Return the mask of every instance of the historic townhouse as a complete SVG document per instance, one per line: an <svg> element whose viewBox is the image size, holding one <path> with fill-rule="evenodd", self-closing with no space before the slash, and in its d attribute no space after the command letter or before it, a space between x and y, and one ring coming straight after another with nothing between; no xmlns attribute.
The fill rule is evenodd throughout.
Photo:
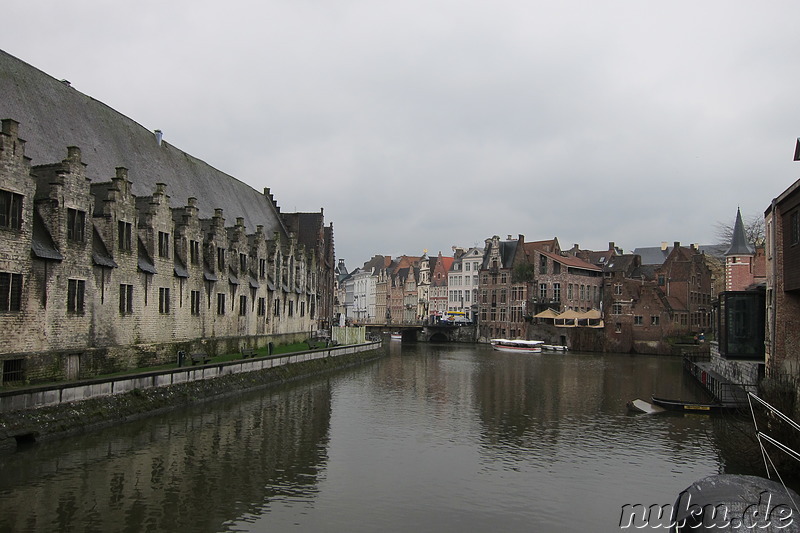
<svg viewBox="0 0 800 533"><path fill-rule="evenodd" d="M655 270L658 285L670 305L673 321L681 329L688 332L697 332L708 331L711 326L712 304L712 274L710 268L706 264L704 256L694 244L689 247L682 247L679 242L675 242L673 249L663 264Z"/></svg>
<svg viewBox="0 0 800 533"><path fill-rule="evenodd" d="M536 280L532 297L534 314L550 309L560 312L571 310L582 313L599 308L602 297L602 268L577 257L562 254L556 238L551 241L541 241L524 244Z"/></svg>
<svg viewBox="0 0 800 533"><path fill-rule="evenodd" d="M454 258L444 256L439 252L433 269L431 275L429 294L430 302L430 316L438 318L443 317L448 308L448 284L449 286L448 272L455 266Z"/></svg>
<svg viewBox="0 0 800 533"><path fill-rule="evenodd" d="M519 235L517 240L508 239L502 242L497 235L486 241L479 275L480 283L479 288L480 298L478 303L479 321L479 337L486 339L502 337L513 338L522 338L526 335L525 310L529 287L533 279L530 264L525 253L523 236Z"/></svg>
<svg viewBox="0 0 800 533"><path fill-rule="evenodd" d="M473 323L476 319L475 314L477 310L479 273L480 267L483 261L483 250L475 247L468 249L454 247L455 256L447 278L447 310L465 313L465 317Z"/></svg>
<svg viewBox="0 0 800 533"><path fill-rule="evenodd" d="M332 227L325 227L321 213L283 215L268 189L261 193L175 148L131 120L0 51L0 113L5 116L0 137L0 327L5 333L0 355L3 382L49 380L81 377L174 360L177 349L203 349L213 354L239 350L240 345L260 346L272 341L304 338L331 320L333 296L319 291L333 289ZM226 223L225 214L236 223ZM80 144L93 148L81 151Z"/></svg>
<svg viewBox="0 0 800 533"><path fill-rule="evenodd" d="M641 256L632 254L615 256L605 267L604 301L604 317L607 348L611 351L620 352L659 353L665 350L662 344L664 337L672 333L673 327L669 307L655 280L654 267L641 264Z"/></svg>
<svg viewBox="0 0 800 533"><path fill-rule="evenodd" d="M416 291L417 289L417 299L416 320L419 321L427 320L429 315L430 301L430 285L431 261L427 255L427 251L424 251L419 263L418 277Z"/></svg>
<svg viewBox="0 0 800 533"><path fill-rule="evenodd" d="M711 329L712 303L712 273L705 260L705 256L695 246L683 247L676 241L664 262L658 266L642 264L642 258L638 254L618 256L606 267L604 293L604 322L609 348L613 351L648 353L664 353L669 350L665 340L672 335L689 336L698 335Z"/></svg>

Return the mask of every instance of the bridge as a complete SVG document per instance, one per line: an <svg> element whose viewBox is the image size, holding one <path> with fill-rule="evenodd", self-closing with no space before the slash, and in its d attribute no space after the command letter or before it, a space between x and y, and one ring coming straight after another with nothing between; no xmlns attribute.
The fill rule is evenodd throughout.
<svg viewBox="0 0 800 533"><path fill-rule="evenodd" d="M403 324L360 324L367 328L368 333L379 336L389 332L398 332L402 334L403 341L414 342L452 342L475 343L477 339L477 326L473 324L469 325L449 325L412 324L407 323Z"/></svg>

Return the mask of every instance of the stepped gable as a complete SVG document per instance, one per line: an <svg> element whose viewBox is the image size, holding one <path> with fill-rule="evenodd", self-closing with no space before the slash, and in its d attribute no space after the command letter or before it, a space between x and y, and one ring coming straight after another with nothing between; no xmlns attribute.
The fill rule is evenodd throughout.
<svg viewBox="0 0 800 533"><path fill-rule="evenodd" d="M150 196L159 181L167 184L167 193L180 206L190 197L196 197L200 217L211 218L216 208L222 208L227 219L243 217L249 232L255 231L257 225L263 225L267 236L277 232L284 238L289 234L271 195L265 196L248 185L169 144L144 127L106 105L72 88L68 82L58 80L28 64L0 50L0 118L10 118L19 122L19 137L26 140L26 156L31 157L33 166L62 161L67 145L80 147L87 175L95 183L108 181L116 175L115 167L127 167L133 194L139 197ZM213 125L209 125L209 134L213 134Z"/></svg>

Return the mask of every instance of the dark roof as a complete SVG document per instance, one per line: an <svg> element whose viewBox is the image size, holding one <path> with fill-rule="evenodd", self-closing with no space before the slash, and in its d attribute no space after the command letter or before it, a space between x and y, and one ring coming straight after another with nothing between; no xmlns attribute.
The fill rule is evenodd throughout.
<svg viewBox="0 0 800 533"><path fill-rule="evenodd" d="M737 209L737 215L733 231L731 245L725 253L725 256L754 255L754 252L747 241L744 225L742 219L740 210Z"/></svg>
<svg viewBox="0 0 800 533"><path fill-rule="evenodd" d="M222 208L227 220L242 216L250 231L255 231L257 225L263 225L267 236L277 231L284 239L288 234L271 196L266 196L246 184L163 141L159 147L154 133L108 106L80 92L20 60L0 50L0 119L10 118L19 122L19 136L26 141L25 150L33 165L56 163L64 160L67 146L76 146L80 148L87 175L94 182L106 182L116 175L115 167L127 167L133 194L142 197L152 195L157 182L165 182L174 207L185 205L189 197L196 197L200 216L206 218L213 216L215 208Z"/></svg>
<svg viewBox="0 0 800 533"><path fill-rule="evenodd" d="M664 247L647 247L635 248L632 253L641 257L642 265L662 265L673 250L672 246ZM697 245L698 251L706 255L717 257L722 257L725 253L726 247L719 245Z"/></svg>
<svg viewBox="0 0 800 533"><path fill-rule="evenodd" d="M99 266L111 268L117 268L118 266L109 252L105 244L102 240L96 228L93 227L92 254L94 264Z"/></svg>
<svg viewBox="0 0 800 533"><path fill-rule="evenodd" d="M157 272L153 261L150 257L141 239L138 239L138 268L142 271L149 274L156 274Z"/></svg>
<svg viewBox="0 0 800 533"><path fill-rule="evenodd" d="M34 256L40 259L53 260L61 261L63 258L62 254L57 250L54 242L43 220L36 209L34 209L33 223L32 252Z"/></svg>
<svg viewBox="0 0 800 533"><path fill-rule="evenodd" d="M507 269L512 267L518 246L519 242L518 240L505 240L501 241L498 241L498 249L501 262L501 268ZM485 253L482 268L489 268L489 255Z"/></svg>
<svg viewBox="0 0 800 533"><path fill-rule="evenodd" d="M187 278L189 277L189 273L185 266L183 262L177 254L175 254L174 259L174 273L176 277Z"/></svg>

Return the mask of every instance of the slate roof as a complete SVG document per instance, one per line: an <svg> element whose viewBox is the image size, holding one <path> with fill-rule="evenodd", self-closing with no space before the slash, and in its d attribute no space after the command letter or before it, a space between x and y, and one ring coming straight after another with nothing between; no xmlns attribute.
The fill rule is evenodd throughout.
<svg viewBox="0 0 800 533"><path fill-rule="evenodd" d="M742 219L740 210L737 209L737 215L733 231L731 245L725 253L725 256L729 256L754 255L754 252L747 241L744 225Z"/></svg>
<svg viewBox="0 0 800 533"><path fill-rule="evenodd" d="M641 257L642 265L662 265L673 249L673 246L668 246L663 249L660 247L643 247L634 249L632 253ZM717 257L723 257L727 248L723 245L698 245L698 251L706 255Z"/></svg>
<svg viewBox="0 0 800 533"><path fill-rule="evenodd" d="M505 240L498 242L498 246L501 263L501 267L506 269L511 268L518 246L519 240ZM489 268L489 254L484 253L482 268Z"/></svg>
<svg viewBox="0 0 800 533"><path fill-rule="evenodd" d="M111 255L108 251L106 246L95 227L93 225L92 253L94 265L111 268L117 268L118 266Z"/></svg>
<svg viewBox="0 0 800 533"><path fill-rule="evenodd" d="M58 250L42 218L36 209L34 209L33 224L32 247L32 252L34 256L40 259L62 261L64 256Z"/></svg>
<svg viewBox="0 0 800 533"><path fill-rule="evenodd" d="M227 221L243 216L249 232L254 232L257 224L263 225L267 236L276 231L285 239L288 233L272 199L233 177L186 153L165 141L158 145L154 133L103 103L84 94L22 61L0 50L0 119L10 118L19 122L19 136L26 141L25 150L33 165L61 162L66 156L68 146L79 146L88 177L95 183L108 181L116 175L115 167L127 167L133 194L142 197L152 195L157 182L166 183L173 207L185 205L189 197L196 197L200 216L207 219L214 215L214 208L222 208ZM214 135L210 124L208 135Z"/></svg>

